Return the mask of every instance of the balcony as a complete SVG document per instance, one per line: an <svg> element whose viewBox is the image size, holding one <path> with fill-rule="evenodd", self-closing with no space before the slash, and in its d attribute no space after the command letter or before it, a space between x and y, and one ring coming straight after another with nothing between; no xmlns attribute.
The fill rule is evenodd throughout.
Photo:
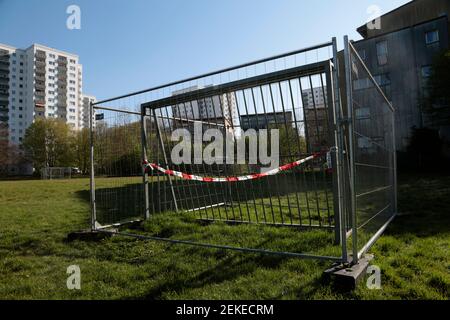
<svg viewBox="0 0 450 320"><path fill-rule="evenodd" d="M37 104L35 104L35 111L38 112L45 112L45 105Z"/></svg>
<svg viewBox="0 0 450 320"><path fill-rule="evenodd" d="M35 71L36 73L43 74L45 75L46 71L45 66L37 66L36 64Z"/></svg>
<svg viewBox="0 0 450 320"><path fill-rule="evenodd" d="M35 84L35 89L38 93L38 91L40 92L44 92L45 90L45 85L41 84Z"/></svg>
<svg viewBox="0 0 450 320"><path fill-rule="evenodd" d="M59 111L59 110L54 114L57 115L58 118L63 118L64 120L67 116L67 112L63 111Z"/></svg>
<svg viewBox="0 0 450 320"><path fill-rule="evenodd" d="M60 98L60 97L57 98L58 104L59 105L66 107L67 105L67 99L63 97Z"/></svg>
<svg viewBox="0 0 450 320"><path fill-rule="evenodd" d="M34 99L36 104L40 104L44 105L45 103L45 95L39 94L35 94Z"/></svg>
<svg viewBox="0 0 450 320"><path fill-rule="evenodd" d="M44 59L44 61L40 60L36 60L35 62L36 68L41 68L45 69L46 63Z"/></svg>
<svg viewBox="0 0 450 320"><path fill-rule="evenodd" d="M36 75L35 78L36 81L40 81L45 82L45 76Z"/></svg>
<svg viewBox="0 0 450 320"><path fill-rule="evenodd" d="M36 59L37 58L41 58L46 59L46 53L44 51L38 50L37 50L35 54Z"/></svg>

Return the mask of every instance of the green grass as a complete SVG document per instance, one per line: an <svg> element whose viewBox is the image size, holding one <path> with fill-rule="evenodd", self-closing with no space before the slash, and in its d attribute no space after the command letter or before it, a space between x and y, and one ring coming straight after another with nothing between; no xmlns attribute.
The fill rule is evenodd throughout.
<svg viewBox="0 0 450 320"><path fill-rule="evenodd" d="M450 272L450 177L436 176L427 177L413 176L400 179L399 205L402 215L396 218L387 231L370 251L376 256L373 263L382 269L382 290L368 290L363 283L352 293L340 293L321 281L321 273L330 263L290 258L258 255L115 237L98 242L66 241L67 233L87 227L89 218L88 179L79 179L60 181L0 181L0 299L204 299L445 299L449 298ZM339 254L337 248L330 244L332 235L325 231L300 232L292 229L243 225L232 226L219 223L203 225L192 221L189 216L178 217L173 214L160 214L138 231L161 236L197 240L207 239L211 242L297 251L313 251L328 255ZM81 290L73 291L66 289L67 267L74 264L81 267Z"/></svg>

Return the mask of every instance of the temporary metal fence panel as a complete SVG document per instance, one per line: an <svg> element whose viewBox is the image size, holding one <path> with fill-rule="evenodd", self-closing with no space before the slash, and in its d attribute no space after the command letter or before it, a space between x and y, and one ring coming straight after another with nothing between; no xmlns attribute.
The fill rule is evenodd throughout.
<svg viewBox="0 0 450 320"><path fill-rule="evenodd" d="M397 210L395 131L394 125L395 111L380 85L382 85L382 79L374 78L352 44L345 37L345 65L347 84L347 100L349 120L348 140L349 144L350 164L349 168L351 221L351 243L354 264L365 253L381 234L395 215Z"/></svg>
<svg viewBox="0 0 450 320"><path fill-rule="evenodd" d="M175 215L203 222L293 227L297 229L317 229L327 234L328 242L335 245L331 251L318 249L314 252L302 252L303 247L270 249L263 246L248 247L209 239L195 240L187 237L165 236L161 230L152 234L120 233L127 236L209 247L347 262L347 235L358 234L353 226L358 208L361 224L362 229L384 213L373 213L368 206L363 208L365 193L384 187L385 194L389 196L388 185L379 186L391 176L382 181L380 176L358 169L369 165L393 167L394 163L382 163L381 157L372 158L354 150L354 135L364 134L370 138L380 127L361 128L361 123L345 122L346 113L340 103L339 78L336 39L331 42L244 64L95 103L91 108L91 174L92 228L98 230L138 219L145 219L150 227ZM252 136L248 132L256 133L257 138L271 140L273 129L279 134L279 143L268 148L269 153L279 146L279 162L268 171L266 163L250 161L248 154L242 159L239 152L250 152ZM188 163L178 163L171 154L181 142L174 138L181 130L191 134L192 139L184 141L185 150L192 150ZM202 157L218 137L233 142L228 149L226 143L211 153L218 162L205 161ZM383 106L377 100L368 108L374 108L372 115L377 116ZM384 118L377 121L384 124L389 114L383 111ZM351 99L351 113L358 95ZM361 64L360 76L368 70ZM374 92L369 92L375 100L380 98ZM383 138L392 138L392 129ZM196 144L201 139L206 131L206 139ZM263 129L270 129L266 137ZM214 134L207 134L212 129L216 129Z"/></svg>
<svg viewBox="0 0 450 320"><path fill-rule="evenodd" d="M125 222L142 219L144 207L142 193L143 195L141 160L141 138L140 113L132 112L126 105L119 110L112 110L106 107L97 107L93 116L95 123L92 129L93 155L94 160L93 173L93 188L95 195L95 219L97 227L108 226Z"/></svg>
<svg viewBox="0 0 450 320"><path fill-rule="evenodd" d="M228 180L227 182L201 181L191 179L156 175L157 183L151 183L150 215L169 210L196 211L199 219L246 223L257 223L306 227L333 227L334 215L331 173L326 158L334 143L329 127L332 108L328 108L326 74L330 72L330 62L325 62L289 69L214 86L196 87L169 97L143 104L143 111L146 115L146 123L152 123L154 130L147 133L147 141L152 144L147 151L152 157L148 162L161 163L164 168L202 177L215 177ZM249 152L251 137L255 137L260 144L270 139L271 130L279 130L279 161L276 165L281 167L306 158L316 153L321 153L316 158L276 175L260 178L256 175L264 174L264 166L260 163L250 163L248 156L239 163L240 152ZM195 151L195 143L199 142L201 150L196 152L205 156L209 146L197 140L212 129L217 129L215 138L234 145L225 151L225 144L220 147L221 157L215 156L214 165L206 164L206 159L189 158L187 163L179 164L172 162L170 151L177 144L171 141L172 134L179 129L186 129L186 134L197 136L190 140L186 149ZM236 176L245 177L254 175L245 181L236 181ZM268 130L266 137L261 132ZM244 147L238 150L239 143Z"/></svg>

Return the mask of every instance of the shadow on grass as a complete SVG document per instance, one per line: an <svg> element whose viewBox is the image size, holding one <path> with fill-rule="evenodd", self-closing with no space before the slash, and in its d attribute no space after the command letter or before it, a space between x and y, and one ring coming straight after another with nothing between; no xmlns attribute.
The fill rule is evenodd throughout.
<svg viewBox="0 0 450 320"><path fill-rule="evenodd" d="M202 182L186 180L174 179L172 183L178 208L182 210L186 210L214 205L220 203L249 203L252 207L254 200L259 205L260 199L273 199L274 203L286 202L286 196L298 193L297 198L301 206L311 208L313 215L317 215L316 210L322 200L317 199L318 194L323 197L329 197L329 202L320 204L321 208L325 206L329 213L332 208L331 176L320 173L290 173L237 183L215 183L209 184ZM97 220L103 224L115 223L129 219L143 216L144 208L144 196L143 187L139 177L112 177L110 178L99 178L95 192L96 200ZM162 176L152 177L149 186L149 197L151 213L157 213L175 210L170 182ZM77 191L77 196L84 201L90 203L90 192L86 190ZM291 209L283 208L287 213ZM297 203L292 203L294 210ZM137 183L129 183L133 179ZM124 183L124 178L129 182Z"/></svg>
<svg viewBox="0 0 450 320"><path fill-rule="evenodd" d="M227 258L220 257L228 254L222 250L218 250L214 255L220 260L210 268L202 270L201 272L189 278L182 276L177 277L174 279L163 283L156 286L147 292L144 296L132 297L129 299L136 299L159 300L164 298L164 294L170 292L174 292L178 293L187 289L196 289L233 280L238 278L247 276L253 273L258 269L263 268L267 268L274 269L279 267L283 261L290 258L284 257L263 256L251 254L243 256L232 252ZM260 243L260 246L264 246L268 241Z"/></svg>
<svg viewBox="0 0 450 320"><path fill-rule="evenodd" d="M450 234L450 175L439 176L433 175L419 177L410 175L411 176L401 176L400 179L398 199L399 203L399 215L390 226L385 233L391 235L413 234L420 237L428 237L443 234Z"/></svg>

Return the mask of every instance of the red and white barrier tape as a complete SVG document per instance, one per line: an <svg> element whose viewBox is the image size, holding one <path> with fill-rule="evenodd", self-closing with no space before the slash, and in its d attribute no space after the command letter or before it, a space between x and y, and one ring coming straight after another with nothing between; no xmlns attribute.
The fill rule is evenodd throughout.
<svg viewBox="0 0 450 320"><path fill-rule="evenodd" d="M143 163L145 170L150 169L155 169L167 175L178 177L187 180L192 180L204 182L212 182L216 183L229 182L234 182L250 180L259 179L261 178L278 174L279 172L286 171L310 161L326 154L327 153L316 153L308 157L280 167L271 170L264 173L248 175L236 177L228 177L224 178L214 177L203 177L184 173L176 171L163 168L153 163L149 163L145 160Z"/></svg>

